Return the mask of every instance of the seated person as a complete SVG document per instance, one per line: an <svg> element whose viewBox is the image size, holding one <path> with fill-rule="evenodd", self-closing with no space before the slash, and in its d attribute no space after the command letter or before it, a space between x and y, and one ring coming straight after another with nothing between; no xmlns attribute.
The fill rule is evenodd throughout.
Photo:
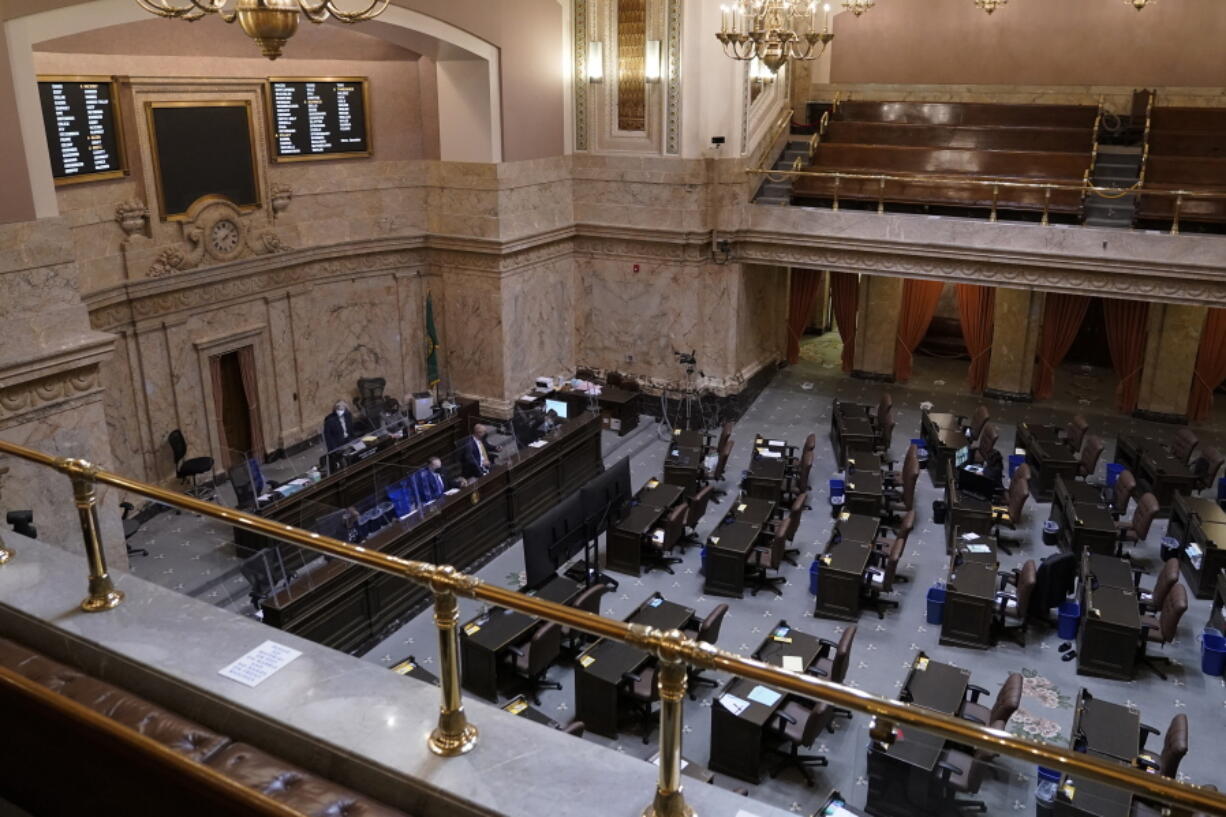
<svg viewBox="0 0 1226 817"><path fill-rule="evenodd" d="M485 439L488 433L488 428L482 424L476 424L473 428L473 432L466 440L461 449L460 453L462 469L462 476L467 479L476 479L488 473L493 466L492 453L497 453L497 448L486 443Z"/></svg>
<svg viewBox="0 0 1226 817"><path fill-rule="evenodd" d="M418 471L414 476L414 484L420 500L423 504L433 501L444 495L447 490L464 484L463 480L449 480L443 468L441 459L433 456L428 462L427 467Z"/></svg>

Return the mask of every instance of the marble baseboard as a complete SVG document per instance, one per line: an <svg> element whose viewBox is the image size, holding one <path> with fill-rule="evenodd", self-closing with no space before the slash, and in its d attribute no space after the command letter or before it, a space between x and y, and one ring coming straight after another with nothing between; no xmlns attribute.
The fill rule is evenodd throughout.
<svg viewBox="0 0 1226 817"><path fill-rule="evenodd" d="M1186 414L1160 412L1141 409L1137 409L1132 412L1132 416L1139 419L1172 424L1187 425L1188 421Z"/></svg>
<svg viewBox="0 0 1226 817"><path fill-rule="evenodd" d="M1014 392L989 388L984 390L983 397L1011 402L1021 402L1030 403L1034 401L1033 395L1025 392Z"/></svg>
<svg viewBox="0 0 1226 817"><path fill-rule="evenodd" d="M855 378L869 381L891 383L895 382L895 377L891 374L854 369L849 374Z"/></svg>

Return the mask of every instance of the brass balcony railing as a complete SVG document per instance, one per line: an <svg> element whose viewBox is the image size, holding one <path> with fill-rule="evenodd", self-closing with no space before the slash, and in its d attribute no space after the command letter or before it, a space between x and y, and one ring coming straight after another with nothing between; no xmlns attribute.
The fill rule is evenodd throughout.
<svg viewBox="0 0 1226 817"><path fill-rule="evenodd" d="M287 542L312 551L376 570L430 587L439 642L441 703L437 726L426 740L430 751L445 757L463 754L477 745L478 731L464 713L460 684L457 596L472 598L634 646L655 655L660 662L660 750L659 777L653 801L644 811L645 817L693 815L681 791L682 702L686 694L687 666L721 671L872 717L869 736L879 746L889 747L903 726L919 729L947 739L1112 785L1181 810L1226 816L1226 795L1050 744L1031 741L975 723L763 663L684 636L679 630L664 631L611 619L495 586L447 566L398 558L102 470L83 460L61 458L0 440L0 452L56 470L70 477L83 535L88 565L88 595L81 605L86 612L102 612L122 604L123 594L115 589L107 571L96 511L96 485L100 483ZM5 552L4 559L21 559L21 553Z"/></svg>

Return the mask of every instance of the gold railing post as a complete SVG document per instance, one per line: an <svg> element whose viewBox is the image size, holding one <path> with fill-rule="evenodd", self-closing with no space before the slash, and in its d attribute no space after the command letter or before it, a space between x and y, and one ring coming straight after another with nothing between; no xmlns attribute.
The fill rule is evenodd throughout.
<svg viewBox="0 0 1226 817"><path fill-rule="evenodd" d="M678 649L685 641L685 636L677 629L662 634L663 641L658 652L660 660L657 674L660 702L659 773L657 787L653 801L643 812L643 817L694 817L695 811L685 802L681 786L682 710L687 687L687 666Z"/></svg>
<svg viewBox="0 0 1226 817"><path fill-rule="evenodd" d="M96 467L84 459L67 459L60 462L61 467L69 476L72 482L75 503L79 517L89 570L88 595L81 603L80 608L86 612L98 612L112 609L119 605L125 595L115 588L108 574L97 512L96 483Z"/></svg>
<svg viewBox="0 0 1226 817"><path fill-rule="evenodd" d="M1183 195L1182 192L1176 198L1174 209L1174 215L1170 234L1177 235L1180 233L1180 223L1181 211L1183 200Z"/></svg>
<svg viewBox="0 0 1226 817"><path fill-rule="evenodd" d="M434 597L434 619L438 630L440 667L440 683L442 700L437 728L429 735L428 743L430 750L439 756L452 757L467 753L477 744L478 728L468 723L463 709L460 684L458 624L458 603L451 585L458 575L452 566L443 566L436 569L430 582Z"/></svg>
<svg viewBox="0 0 1226 817"><path fill-rule="evenodd" d="M999 192L999 185L993 185L992 192L992 203L989 221L995 223L998 219L997 208Z"/></svg>
<svg viewBox="0 0 1226 817"><path fill-rule="evenodd" d="M1051 187L1045 187L1045 194L1044 207L1042 215L1041 224L1045 226L1049 224L1049 212L1051 193Z"/></svg>

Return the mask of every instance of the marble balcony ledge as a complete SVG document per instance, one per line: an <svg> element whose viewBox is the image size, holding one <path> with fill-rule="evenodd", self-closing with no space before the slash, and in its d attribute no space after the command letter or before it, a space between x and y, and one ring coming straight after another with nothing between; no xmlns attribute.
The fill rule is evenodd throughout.
<svg viewBox="0 0 1226 817"><path fill-rule="evenodd" d="M84 557L4 531L0 536L17 554L0 572L0 636L9 637L214 728L421 817L500 814L512 817L637 817L653 797L657 769L651 764L522 719L468 697L464 704L470 720L482 731L479 745L466 756L442 760L429 752L424 739L436 723L439 690L370 663L293 636L120 572L113 577L127 598L118 609L95 615L76 610L85 590L86 569ZM254 689L219 676L218 670L269 638L303 654ZM743 798L721 788L685 782L686 797L701 815L785 817L786 812ZM435 656L436 644L407 647L421 660Z"/></svg>

